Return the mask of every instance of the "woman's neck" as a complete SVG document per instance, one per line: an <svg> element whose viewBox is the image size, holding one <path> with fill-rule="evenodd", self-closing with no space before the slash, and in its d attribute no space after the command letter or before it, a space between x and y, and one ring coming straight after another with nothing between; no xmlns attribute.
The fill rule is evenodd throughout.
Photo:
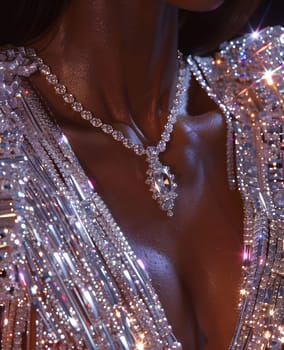
<svg viewBox="0 0 284 350"><path fill-rule="evenodd" d="M38 52L51 67L54 72L84 106L106 122L114 124L126 124L150 137L157 137L161 127L160 123L164 122L172 98L175 92L175 79L177 68L177 10L161 0L127 0L110 2L103 0L73 0L58 22L56 28L40 40L34 43ZM56 109L60 109L58 100L48 101ZM44 84L39 82L39 90L45 89ZM52 95L47 94L47 100L52 99Z"/></svg>

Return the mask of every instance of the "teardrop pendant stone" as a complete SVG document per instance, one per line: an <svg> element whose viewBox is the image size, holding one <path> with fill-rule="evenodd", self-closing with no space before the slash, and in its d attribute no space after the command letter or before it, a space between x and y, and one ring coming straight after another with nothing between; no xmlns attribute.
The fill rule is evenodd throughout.
<svg viewBox="0 0 284 350"><path fill-rule="evenodd" d="M157 151L155 147L148 147L146 154L146 160L148 164L147 177L146 183L150 186L150 191L153 193L152 196L159 204L160 208L165 211L166 211L168 216L173 216L174 201L178 194L175 191L177 187L176 183L174 181L174 175L170 171L170 167L162 165L159 159Z"/></svg>

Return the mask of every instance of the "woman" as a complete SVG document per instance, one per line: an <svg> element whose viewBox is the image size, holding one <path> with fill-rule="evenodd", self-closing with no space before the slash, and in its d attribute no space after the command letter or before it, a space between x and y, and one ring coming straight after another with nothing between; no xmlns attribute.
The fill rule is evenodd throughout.
<svg viewBox="0 0 284 350"><path fill-rule="evenodd" d="M55 23L37 37L34 32L25 46L32 46L48 66L31 52L4 49L2 61L2 147L3 257L2 316L2 343L4 349L57 349L180 349L177 338L185 349L227 349L236 331L238 316L239 286L241 279L241 264L243 215L239 194L228 190L226 166L226 124L222 113L197 84L192 80L188 104L191 117L185 114L183 102L188 75L177 52L177 5L195 11L212 10L220 5L220 1L210 0L156 1L144 0L108 2L91 0L85 1L71 0ZM202 82L197 64L193 59L192 65L196 78ZM145 263L158 297L152 287L140 261ZM113 216L138 257L138 261L121 232L113 220ZM246 348L242 339L232 349ZM95 193L88 183L81 167L95 187ZM247 243L245 262L252 253ZM112 217L97 194L101 195L111 212ZM161 303L174 332L174 336L165 317ZM69 141L61 136L61 129ZM249 349L257 349L254 342Z"/></svg>

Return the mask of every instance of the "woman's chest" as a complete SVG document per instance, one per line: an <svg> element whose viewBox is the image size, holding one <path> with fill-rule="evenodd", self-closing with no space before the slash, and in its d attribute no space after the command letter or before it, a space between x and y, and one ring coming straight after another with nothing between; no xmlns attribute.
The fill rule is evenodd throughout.
<svg viewBox="0 0 284 350"><path fill-rule="evenodd" d="M119 144L112 146L103 137L99 143L90 136L80 137L67 130L67 135L75 152L88 176L94 181L97 190L108 206L136 253L145 263L152 279L155 288L178 338L184 343L184 348L194 348L207 341L211 344L211 349L217 349L219 345L229 341L236 318L235 310L238 291L240 264L239 253L241 245L241 210L238 196L228 190L226 174L225 145L223 130L216 130L217 134L210 140L212 132L208 134L208 139L203 141L204 131L201 126L189 130L189 137L185 132L175 136L167 152L161 158L164 163L170 165L178 186L174 216L170 219L160 209L154 200L145 181L146 177L147 165L143 158L132 153ZM215 322L214 318L222 305L222 297L231 311L219 316L220 322ZM221 327L228 328L227 335L221 336ZM222 339L217 341L214 332L219 332ZM224 294L222 284L226 286L227 295Z"/></svg>

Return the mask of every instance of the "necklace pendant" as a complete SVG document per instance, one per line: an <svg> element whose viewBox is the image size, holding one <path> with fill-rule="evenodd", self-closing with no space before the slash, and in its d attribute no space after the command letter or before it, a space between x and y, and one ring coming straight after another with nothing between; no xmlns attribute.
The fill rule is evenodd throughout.
<svg viewBox="0 0 284 350"><path fill-rule="evenodd" d="M162 164L159 159L159 153L156 148L151 146L147 148L146 153L146 160L148 164L147 177L146 182L150 187L150 191L153 193L152 198L156 200L162 210L166 211L168 216L173 216L174 202L177 195L176 191L177 185L174 181L174 175L170 173L170 168Z"/></svg>
<svg viewBox="0 0 284 350"><path fill-rule="evenodd" d="M121 131L114 129L112 125L105 123L100 119L84 108L84 107L69 91L65 86L58 82L58 78L51 72L50 68L43 63L42 59L35 56L40 73L44 74L48 83L54 86L55 91L61 95L65 103L69 103L74 111L80 113L82 118L89 121L91 125L99 129L106 134L111 136L115 140L121 142L126 148L131 149L139 156L146 155L146 159L148 166L146 183L150 186L150 190L153 198L157 201L161 209L166 212L168 216L173 216L174 203L177 196L176 190L177 186L174 175L170 172L170 168L162 164L159 158L159 154L166 150L167 144L170 140L174 125L179 114L183 114L185 109L190 79L189 68L183 61L180 53L178 53L178 59L180 68L177 79L176 94L165 125L159 141L156 146L145 147L145 145L137 144L125 136Z"/></svg>

